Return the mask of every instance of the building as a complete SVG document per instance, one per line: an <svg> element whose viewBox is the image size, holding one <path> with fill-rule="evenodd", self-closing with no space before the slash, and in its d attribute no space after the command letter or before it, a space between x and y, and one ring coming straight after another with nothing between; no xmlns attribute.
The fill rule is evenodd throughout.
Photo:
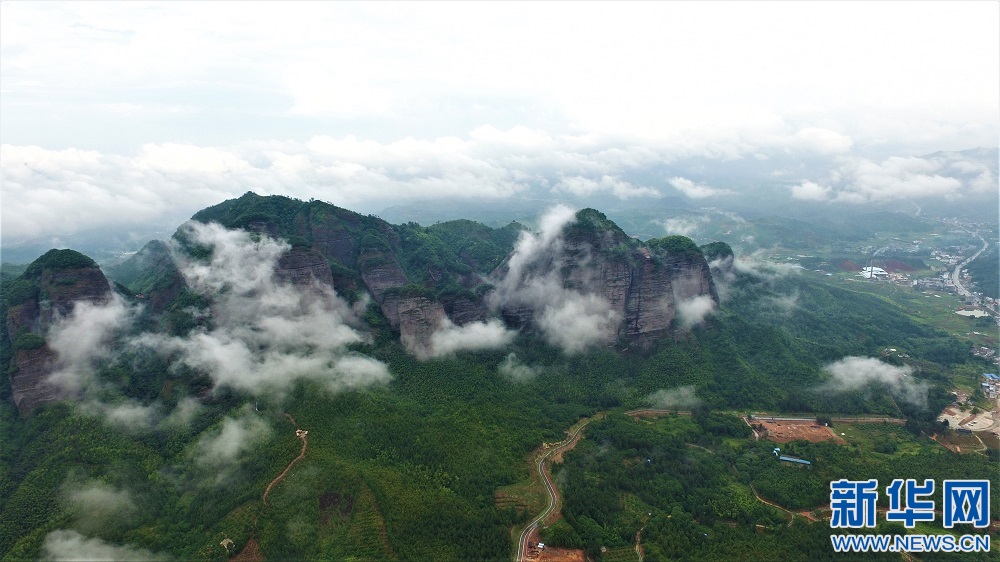
<svg viewBox="0 0 1000 562"><path fill-rule="evenodd" d="M780 462L789 462L803 465L807 466L811 466L811 462L798 458L780 454L780 448L776 446L773 450L773 454L777 457Z"/></svg>
<svg viewBox="0 0 1000 562"><path fill-rule="evenodd" d="M859 275L867 279L889 279L889 273L882 268L878 267L864 267Z"/></svg>

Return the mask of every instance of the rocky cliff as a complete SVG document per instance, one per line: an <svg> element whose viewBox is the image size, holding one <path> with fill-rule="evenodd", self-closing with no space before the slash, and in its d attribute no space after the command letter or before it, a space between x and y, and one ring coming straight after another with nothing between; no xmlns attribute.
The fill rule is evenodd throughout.
<svg viewBox="0 0 1000 562"><path fill-rule="evenodd" d="M47 383L55 357L44 340L55 321L72 313L73 308L81 302L106 303L112 296L110 283L91 259L71 250L51 250L30 265L23 275L14 284L6 297L8 308L6 326L14 354L13 358L14 368L11 380L13 398L20 413L25 417L41 404L66 397L61 390Z"/></svg>
<svg viewBox="0 0 1000 562"><path fill-rule="evenodd" d="M546 270L556 273L559 285L585 295L596 295L604 300L621 321L616 332L608 335L608 343L621 336L631 342L644 342L661 336L673 327L678 303L699 297L707 297L718 305L718 297L707 261L698 248L689 238L673 236L644 243L630 237L602 214L592 209L586 209L577 213L574 221L565 226L561 234L561 242L551 254L533 262L531 275L544 275ZM530 324L535 312L521 301L501 305L501 314L508 323L523 326ZM507 274L507 266L501 266L491 276L498 284Z"/></svg>
<svg viewBox="0 0 1000 562"><path fill-rule="evenodd" d="M492 312L487 300L489 284L497 284L507 270L506 263L523 228L515 222L498 230L470 221L454 221L424 227L411 223L394 226L372 215L365 216L318 201L305 202L278 196L262 197L251 193L206 209L192 217L201 222L217 222L229 228L241 228L290 241L292 249L279 260L278 275L297 284L321 283L331 285L339 294L353 300L368 292L392 328L400 331L400 339L411 348L428 345L430 335L446 317L459 326L487 319L496 312L511 326L530 326L539 303L507 302ZM689 238L669 237L644 243L630 237L598 211L585 209L562 231L558 253L533 264L536 269L556 275L559 286L602 299L621 323L606 337L608 344L621 337L631 341L655 339L675 326L677 303L702 296L718 300L705 257Z"/></svg>

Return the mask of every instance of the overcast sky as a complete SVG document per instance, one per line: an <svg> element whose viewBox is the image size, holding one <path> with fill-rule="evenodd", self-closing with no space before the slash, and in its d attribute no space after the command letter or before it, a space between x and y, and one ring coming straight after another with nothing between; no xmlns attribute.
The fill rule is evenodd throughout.
<svg viewBox="0 0 1000 562"><path fill-rule="evenodd" d="M845 204L997 190L995 172L974 161L912 158L930 152L996 146L1000 127L1000 3L978 2L814 2L466 3L6 2L0 4L0 167L4 240L111 225L141 224L162 215L186 214L249 190L325 200L362 211L399 201L438 197L514 198L534 194L606 195L627 201L681 194L695 202L716 202L749 186L710 184L693 173L652 174L666 162L774 162L774 181L786 182L789 199ZM815 169L788 169L788 161L826 162Z"/></svg>

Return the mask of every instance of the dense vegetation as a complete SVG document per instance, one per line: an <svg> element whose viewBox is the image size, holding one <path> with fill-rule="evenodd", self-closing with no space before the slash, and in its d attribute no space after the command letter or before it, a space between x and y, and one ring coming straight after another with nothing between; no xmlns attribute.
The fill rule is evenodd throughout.
<svg viewBox="0 0 1000 562"><path fill-rule="evenodd" d="M822 505L824 487L835 478L979 474L995 469L982 454L960 457L934 453L921 434L941 430L933 420L956 377L971 387L977 366L951 336L912 318L903 307L889 300L810 278L736 272L725 276L723 307L689 332L676 332L643 348L597 348L569 357L526 332L505 348L420 361L406 352L376 305L362 312L374 344L356 347L389 366L391 383L337 394L303 381L282 396L212 388L211 378L162 356L124 346L103 358L96 370L103 405L141 404L169 413L194 396L201 405L185 423L159 423L149 427L116 423L85 402L48 406L31 418L19 419L11 402L9 376L0 380L0 558L14 560L39 558L54 530L72 529L114 544L126 544L183 559L226 559L229 553L218 543L229 537L238 551L254 540L266 557L280 559L508 560L511 548L510 527L527 521L528 513L495 505L496 489L530 479L528 453L541 443L561 440L565 429L584 416L611 410L607 421L594 421L560 474L566 497L565 520L545 532L552 542L582 547L599 557L601 546L628 548L642 527L648 560L690 556L714 559L818 559L829 553L828 530L821 525L786 525L785 514L756 500L753 491L792 510ZM248 194L196 214L232 227L252 226L306 250L328 244L338 253L329 264L339 292L360 291L359 270L395 259L411 283L388 291L424 296L458 295L485 289L469 282L501 265L520 235L518 223L494 230L472 221L393 225L322 203ZM751 410L829 413L874 413L908 417L909 424L891 439L919 444L893 455L828 444L792 444L792 452L817 461L812 472L777 465L768 444L748 440L748 427L733 414ZM828 391L824 365L848 355L875 357L888 345L908 351L914 379L928 386L926 405L893 399L890 389L876 384L844 392ZM195 314L212 306L212 300L179 287L156 315L147 307L131 328L197 335L207 322ZM656 422L635 422L615 412L649 405L652 393L690 386L698 403L693 417L676 416ZM224 471L198 461L206 443L228 432L227 418L245 419L259 434ZM147 265L118 272L130 292L157 292L173 285L165 246L154 244L146 249ZM18 277L4 275L2 316L32 284L28 272L85 260L56 252ZM649 242L657 252L726 257L733 251L723 243L698 248L688 237L670 236ZM100 489L120 503L141 506L82 518L77 489ZM41 337L23 333L12 339L0 325L0 360L8 376L14 352L41 346ZM569 235L591 236L613 226L603 214L588 209L581 212ZM294 428L308 429L308 453L262 503L263 490L301 450ZM515 380L502 371L514 358L530 373ZM627 251L640 243L611 230ZM345 231L358 239L355 247L341 242Z"/></svg>
<svg viewBox="0 0 1000 562"><path fill-rule="evenodd" d="M994 243L981 256L968 265L969 273L972 277L975 284L975 288L987 296L994 298L1000 298L1000 248Z"/></svg>
<svg viewBox="0 0 1000 562"><path fill-rule="evenodd" d="M955 456L926 438L915 439L896 426L893 436L911 449L905 454L882 454L854 445L796 442L782 447L785 452L812 461L809 467L779 462L772 453L773 442L746 440L749 429L740 419L700 410L693 418L673 415L654 421L613 416L589 424L586 439L568 455L557 476L564 484L566 523L554 525L544 534L547 543L586 549L590 555L601 560L601 546L611 552L632 546L639 529L646 560L697 559L724 560L813 560L830 558L829 535L834 532L826 522L811 523L797 514L793 522L788 511L805 513L829 506L829 482L843 478L860 480L874 478L885 484L896 478L996 478L999 470L981 455ZM905 532L902 526L881 520L875 532L897 534ZM877 425L864 428L874 433L893 431ZM783 512L758 499L755 494L788 510ZM868 555L865 559L895 560L895 556ZM1000 504L994 496L993 510Z"/></svg>

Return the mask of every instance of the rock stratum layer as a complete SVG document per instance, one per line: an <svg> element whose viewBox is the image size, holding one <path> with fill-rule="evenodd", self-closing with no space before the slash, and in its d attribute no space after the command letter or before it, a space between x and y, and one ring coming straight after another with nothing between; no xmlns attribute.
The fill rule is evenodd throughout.
<svg viewBox="0 0 1000 562"><path fill-rule="evenodd" d="M44 339L59 318L68 316L79 303L106 304L113 294L108 280L91 259L71 250L52 250L34 262L16 283L8 298L7 331L13 350L13 371L11 377L12 396L19 411L25 417L41 404L67 398L63 390L49 383L47 379L57 358Z"/></svg>
<svg viewBox="0 0 1000 562"><path fill-rule="evenodd" d="M523 227L515 223L496 230L465 219L423 227L413 223L394 226L372 215L365 216L318 201L305 202L278 196L263 197L250 193L196 213L192 220L235 228L286 240L291 246L276 263L277 278L301 286L323 284L355 303L369 296L386 321L410 351L427 349L435 331L448 324L462 326L500 316L509 327L531 330L540 310L547 302L497 299ZM604 306L610 323L605 342L649 343L677 327L678 305L689 299L706 298L719 302L706 258L690 239L674 236L642 242L630 237L598 211L585 208L558 233L559 243L546 255L533 261L525 272ZM52 251L26 270L17 300L8 304L7 327L15 351L12 383L17 404L23 413L59 395L44 382L54 357L43 340L54 319L70 313L75 302L106 302L112 293L107 280L91 259L71 251ZM185 321L184 310L191 308L191 295L173 259L171 246L154 240L126 262L108 269L109 275L134 295L162 330L180 334L198 323Z"/></svg>

